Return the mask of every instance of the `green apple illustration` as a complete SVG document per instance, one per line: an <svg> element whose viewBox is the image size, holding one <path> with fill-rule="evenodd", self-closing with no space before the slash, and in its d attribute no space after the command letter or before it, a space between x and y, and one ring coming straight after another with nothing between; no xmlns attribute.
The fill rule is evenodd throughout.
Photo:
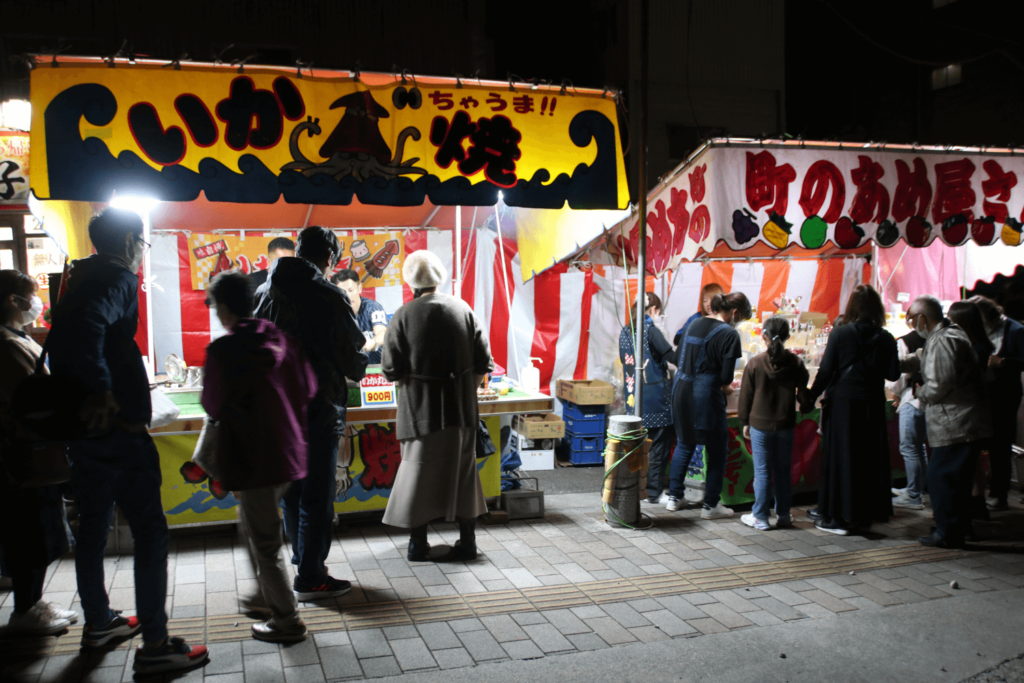
<svg viewBox="0 0 1024 683"><path fill-rule="evenodd" d="M816 215L807 218L803 223L800 230L800 237L804 247L810 249L816 249L822 246L825 242L827 234L827 223L820 217Z"/></svg>

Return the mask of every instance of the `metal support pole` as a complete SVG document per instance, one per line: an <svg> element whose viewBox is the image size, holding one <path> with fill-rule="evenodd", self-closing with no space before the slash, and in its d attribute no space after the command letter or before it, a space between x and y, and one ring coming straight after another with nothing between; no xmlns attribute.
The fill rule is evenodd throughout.
<svg viewBox="0 0 1024 683"><path fill-rule="evenodd" d="M453 296L462 299L461 287L462 273L462 253L461 245L462 221L461 206L455 206L455 256L453 286Z"/></svg>
<svg viewBox="0 0 1024 683"><path fill-rule="evenodd" d="M635 416L643 417L643 367L645 360L645 347L644 323L647 255L646 251L647 191L648 193L646 161L648 108L647 104L648 88L648 46L649 0L641 0L641 37L639 43L641 68L640 79L640 129L638 157L639 245L636 309L634 354L635 360L634 378Z"/></svg>

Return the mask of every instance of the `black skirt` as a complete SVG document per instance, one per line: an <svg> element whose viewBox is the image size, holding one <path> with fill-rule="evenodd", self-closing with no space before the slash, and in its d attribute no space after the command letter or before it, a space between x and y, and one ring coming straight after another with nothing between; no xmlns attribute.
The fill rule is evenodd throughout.
<svg viewBox="0 0 1024 683"><path fill-rule="evenodd" d="M826 404L822 411L822 473L819 491L819 510L826 520L842 520L860 528L867 528L874 522L886 522L892 516L890 460L884 395L869 396L862 392L846 392L842 386L830 390Z"/></svg>

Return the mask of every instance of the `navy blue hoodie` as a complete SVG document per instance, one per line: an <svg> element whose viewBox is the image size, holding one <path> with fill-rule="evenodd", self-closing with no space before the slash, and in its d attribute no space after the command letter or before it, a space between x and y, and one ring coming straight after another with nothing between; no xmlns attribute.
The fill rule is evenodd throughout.
<svg viewBox="0 0 1024 683"><path fill-rule="evenodd" d="M95 254L84 259L74 261L67 280L65 293L52 314L53 323L47 339L47 350L52 374L74 376L95 394L110 390L121 409L114 417L136 426L149 424L152 414L148 377L135 338L138 325L138 277L125 266L123 260L109 255Z"/></svg>

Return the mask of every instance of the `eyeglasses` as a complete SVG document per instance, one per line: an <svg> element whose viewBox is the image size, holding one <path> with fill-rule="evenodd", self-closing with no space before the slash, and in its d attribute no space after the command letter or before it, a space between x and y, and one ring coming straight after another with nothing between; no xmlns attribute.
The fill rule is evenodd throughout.
<svg viewBox="0 0 1024 683"><path fill-rule="evenodd" d="M136 240L144 245L144 250L150 250L152 245L140 237L136 237Z"/></svg>

